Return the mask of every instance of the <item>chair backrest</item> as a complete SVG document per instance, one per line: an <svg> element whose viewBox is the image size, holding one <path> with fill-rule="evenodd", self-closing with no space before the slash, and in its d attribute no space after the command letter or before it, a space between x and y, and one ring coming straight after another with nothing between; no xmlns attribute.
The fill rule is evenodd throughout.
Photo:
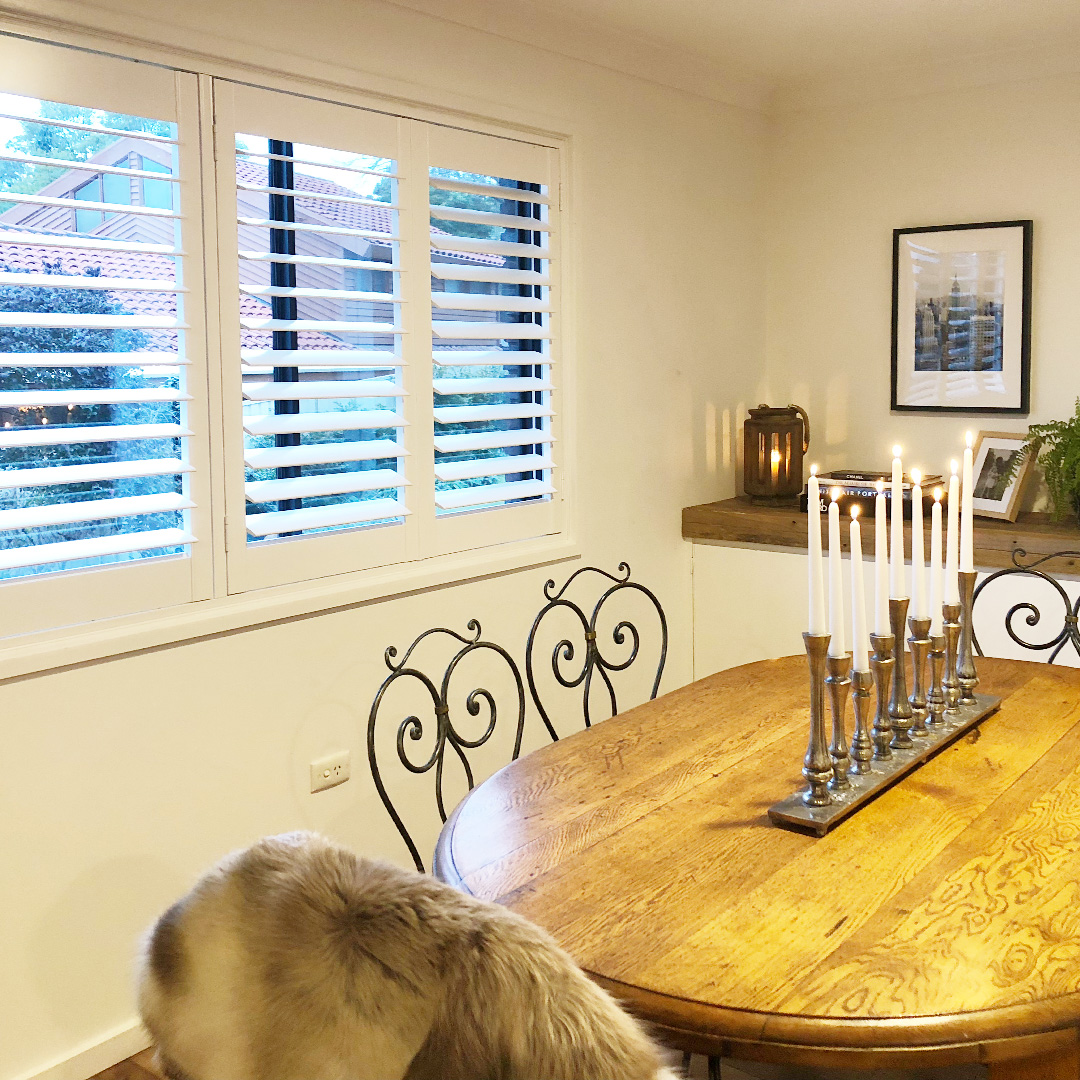
<svg viewBox="0 0 1080 1080"><path fill-rule="evenodd" d="M480 715L482 701L486 704L488 713L486 728L477 738L467 739L455 728L450 715L449 688L452 677L465 657L481 651L490 652L504 660L513 678L517 700L516 726L511 760L515 760L520 753L525 716L525 694L519 668L507 651L498 644L481 640L481 624L475 618L466 625L472 637L465 637L449 629L434 628L421 633L407 649L400 661L394 662L398 652L392 645L385 650L384 659L390 672L379 688L370 710L367 737L368 758L374 783L383 803L409 850L417 870L426 872L415 842L387 792L379 765L376 729L380 708L389 689L400 680L411 679L420 682L430 696L435 719L433 748L426 759L417 763L406 752L406 740L417 742L424 737L424 725L417 715L407 715L399 724L396 735L397 758L407 771L419 775L435 770L435 805L444 824L447 816L443 793L444 766L447 750L451 751L461 765L469 790L473 788L475 780L467 752L478 749L487 743L495 731L498 715L495 695L483 687L474 688L464 699L469 716ZM445 635L461 644L446 667L438 683L421 669L410 662L419 644L437 635Z"/></svg>
<svg viewBox="0 0 1080 1080"><path fill-rule="evenodd" d="M553 578L545 582L544 593L547 601L534 620L526 643L526 677L532 698L552 740L559 738L537 686L534 658L539 630L546 617L556 610L570 611L574 623L580 628L585 650L579 671L567 675L562 666L573 662L577 654L574 643L567 636L556 642L551 655L552 674L559 685L568 689L582 687L582 712L585 728L592 724L590 696L594 677L598 674L607 692L611 716L618 711L617 695L610 673L624 671L634 663L640 652L641 636L635 624L627 619L617 622L612 631L612 641L615 647L625 646L629 634L630 652L622 660L606 656L600 646L597 629L598 620L611 598L633 591L647 598L658 617L660 630L660 651L649 698L656 697L666 660L668 641L667 620L659 600L648 588L630 579L630 565L622 561L615 576L594 566L577 569L557 590ZM597 575L608 581L588 616L583 607L566 595L572 584L586 575Z"/></svg>
<svg viewBox="0 0 1080 1080"><path fill-rule="evenodd" d="M1047 663L1054 663L1065 646L1071 645L1080 659L1080 634L1078 630L1078 612L1080 608L1080 597L1075 601L1071 600L1061 583L1049 574L1037 568L1052 560L1080 558L1080 551L1067 550L1036 557L1027 562L1028 554L1023 548L1015 548L1010 556L1014 566L996 571L987 576L975 589L972 603L973 613L977 601L987 588L1006 579L1022 578L1033 579L1046 583L1050 591L1043 590L1044 594L1059 600L1062 606L1062 622L1059 629L1055 629L1056 623L1050 622L1052 636L1043 635L1041 640L1030 640L1017 631L1013 620L1019 613L1024 612L1026 626L1034 628L1042 621L1043 614L1032 600L1022 599L1010 605L1004 616L1004 628L1010 639L1024 649L1035 652L1049 652ZM978 625L973 616L973 644L979 656L984 655L976 630Z"/></svg>

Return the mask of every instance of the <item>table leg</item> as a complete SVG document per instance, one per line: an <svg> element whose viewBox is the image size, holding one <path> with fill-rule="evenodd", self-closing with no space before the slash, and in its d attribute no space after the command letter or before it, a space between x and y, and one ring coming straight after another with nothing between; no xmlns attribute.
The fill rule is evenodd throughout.
<svg viewBox="0 0 1080 1080"><path fill-rule="evenodd" d="M989 1067L989 1080L1080 1080L1080 1046L1032 1058L991 1063Z"/></svg>

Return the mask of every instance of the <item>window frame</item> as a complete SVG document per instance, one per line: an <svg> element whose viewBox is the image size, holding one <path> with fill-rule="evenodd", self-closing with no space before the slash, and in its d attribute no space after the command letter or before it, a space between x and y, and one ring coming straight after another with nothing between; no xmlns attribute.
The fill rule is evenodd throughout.
<svg viewBox="0 0 1080 1080"><path fill-rule="evenodd" d="M200 501L195 525L201 542L192 549L204 557L191 560L191 591L183 598L138 611L110 611L97 605L110 595L116 567L96 573L79 571L41 577L26 583L42 594L44 608L54 612L51 628L12 634L9 625L0 637L0 679L207 636L576 558L581 554L575 537L572 291L566 288L556 332L559 344L560 471L554 531L531 530L526 539L508 529L503 536L486 529L482 548L453 536L441 549L422 553L415 542L407 545L408 561L350 570L303 581L230 592L226 564L224 400L222 385L226 366L216 333L206 334L205 324L216 328L225 321L220 307L220 265L212 250L221 228L216 207L208 193L199 218L187 221L187 285L201 268L203 305L192 304L205 342L205 365L190 374L207 382L206 396L196 393L191 404L202 411L209 445L200 448L195 464L205 478L211 497ZM490 120L476 116L470 103L458 102L459 110L386 93L390 84L365 77L368 89L322 79L317 68L298 59L294 70L269 73L251 63L203 56L196 58L168 45L106 37L99 32L49 26L46 18L34 39L0 15L0 33L6 43L65 47L90 55L90 49L107 64L134 60L166 67L173 78L198 83L186 106L205 136L196 148L195 168L188 168L187 185L216 183L215 167L206 148L213 137L212 77L296 96L298 99L366 109L404 122L417 121L528 143L554 153L557 171L552 176L552 199L562 216L561 279L569 272L572 218L567 194L570 169L571 137L549 130L539 118L525 124L496 117L506 109L492 101ZM79 101L62 87L80 84L68 70L42 93L28 85L27 75L36 75L35 64L17 63L6 80L12 91L53 99ZM97 607L95 615L64 618L65 597L71 573L82 573L89 607ZM411 399L419 401L425 390L417 387ZM460 523L479 514L454 515ZM117 103L96 106L126 111Z"/></svg>

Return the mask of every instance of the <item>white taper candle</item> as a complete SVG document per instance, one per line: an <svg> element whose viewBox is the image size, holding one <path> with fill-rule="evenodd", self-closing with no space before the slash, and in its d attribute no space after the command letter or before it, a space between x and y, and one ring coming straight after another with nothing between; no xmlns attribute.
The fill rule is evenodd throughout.
<svg viewBox="0 0 1080 1080"><path fill-rule="evenodd" d="M828 554L829 606L829 632L831 636L828 655L838 657L846 654L845 627L845 616L843 599L842 558L838 500L840 493L839 488L832 488L828 514L829 546Z"/></svg>
<svg viewBox="0 0 1080 1080"><path fill-rule="evenodd" d="M958 568L960 493L957 460L952 460L951 465L951 475L949 483L947 506L947 520L945 570L943 596L943 602L952 605L960 604L957 574Z"/></svg>
<svg viewBox="0 0 1080 1080"><path fill-rule="evenodd" d="M907 595L904 579L903 501L902 463L900 457L901 447L894 446L890 497L891 501L890 592L891 598L901 598Z"/></svg>
<svg viewBox="0 0 1080 1080"><path fill-rule="evenodd" d="M889 618L888 600L889 596L888 581L887 508L884 481L878 480L876 484L877 494L875 498L875 607L874 632L879 635L891 633Z"/></svg>
<svg viewBox="0 0 1080 1080"><path fill-rule="evenodd" d="M859 507L854 505L851 509L850 538L852 594L852 637L853 669L857 671L869 671L868 639L866 625L861 530L858 518Z"/></svg>
<svg viewBox="0 0 1080 1080"><path fill-rule="evenodd" d="M921 478L921 471L912 468L911 475L913 485L911 503L912 510L911 525L912 538L911 545L911 615L915 618L925 618L929 615L925 581L925 546Z"/></svg>
<svg viewBox="0 0 1080 1080"><path fill-rule="evenodd" d="M808 558L809 580L809 609L808 634L820 636L828 633L825 610L820 513L820 491L816 465L811 465L808 486Z"/></svg>
<svg viewBox="0 0 1080 1080"><path fill-rule="evenodd" d="M943 493L942 488L938 487L933 490L933 503L931 509L930 567L930 637L939 637L943 636L943 617L942 613L943 595L942 572L942 514L941 501Z"/></svg>
<svg viewBox="0 0 1080 1080"><path fill-rule="evenodd" d="M973 435L969 431L966 437L967 445L964 451L960 533L959 570L966 572L974 571L973 557Z"/></svg>

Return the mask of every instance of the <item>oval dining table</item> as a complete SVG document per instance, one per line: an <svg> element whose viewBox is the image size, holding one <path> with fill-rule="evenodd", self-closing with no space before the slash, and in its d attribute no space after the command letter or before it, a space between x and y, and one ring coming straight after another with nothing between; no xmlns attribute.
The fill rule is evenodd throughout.
<svg viewBox="0 0 1080 1080"><path fill-rule="evenodd" d="M504 905L546 928L592 978L644 1019L672 1049L798 1065L859 1069L985 1063L993 1080L1079 1080L1080 1065L1080 670L1012 660L979 660L980 691L1002 696L1001 708L821 838L771 825L766 809L800 786L809 719L807 661L799 656L750 664L709 676L526 755L476 787L447 820L435 853L435 875L466 892Z"/></svg>

